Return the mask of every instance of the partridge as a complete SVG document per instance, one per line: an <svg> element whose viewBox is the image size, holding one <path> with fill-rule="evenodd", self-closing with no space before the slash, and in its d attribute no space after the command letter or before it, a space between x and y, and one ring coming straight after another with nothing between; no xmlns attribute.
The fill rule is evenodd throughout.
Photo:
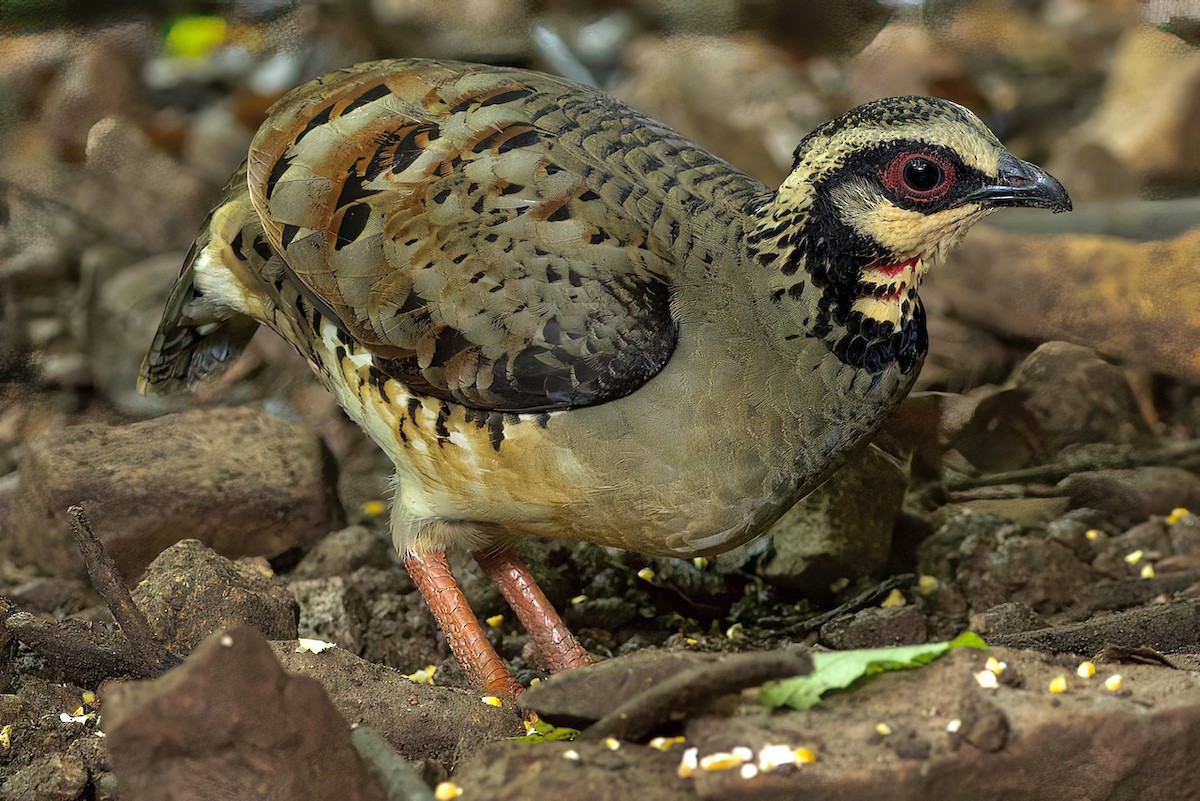
<svg viewBox="0 0 1200 801"><path fill-rule="evenodd" d="M296 347L345 410L393 460L396 470L390 524L394 542L471 682L491 692L513 696L521 688L494 651L449 570L446 550L468 548L508 601L553 671L589 663L590 657L556 613L511 547L527 535L677 557L722 553L758 535L828 476L857 442L872 433L913 384L927 347L920 280L973 223L1002 206L1072 207L1063 186L1038 167L1012 156L972 112L947 100L906 96L871 102L817 128L796 147L792 172L774 191L660 124L592 88L540 73L447 61L391 60L363 64L312 80L276 103L187 258L140 376L143 392L184 389L229 365L261 322Z"/></svg>

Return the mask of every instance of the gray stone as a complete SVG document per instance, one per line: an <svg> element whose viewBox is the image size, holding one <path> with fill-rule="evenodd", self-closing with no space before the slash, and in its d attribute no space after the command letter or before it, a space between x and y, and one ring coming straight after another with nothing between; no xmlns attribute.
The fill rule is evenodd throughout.
<svg viewBox="0 0 1200 801"><path fill-rule="evenodd" d="M193 411L122 426L84 425L47 433L27 442L19 466L20 483L13 505L11 532L2 545L18 564L27 564L51 574L82 577L85 571L71 539L66 509L75 503L85 507L95 530L127 580L132 582L161 550L184 538L198 539L226 556L259 555L272 557L295 547L305 547L342 524L342 512L335 495L335 464L320 440L302 427L247 407Z"/></svg>
<svg viewBox="0 0 1200 801"><path fill-rule="evenodd" d="M364 635L370 615L366 602L355 586L342 577L335 576L326 578L308 579L291 582L289 586L299 605L299 636L332 642L355 653L360 653L364 643Z"/></svg>
<svg viewBox="0 0 1200 801"><path fill-rule="evenodd" d="M82 760L72 756L61 754L51 754L40 758L8 777L0 792L0 798L4 801L78 801L84 798L84 792L88 782L88 773Z"/></svg>
<svg viewBox="0 0 1200 801"><path fill-rule="evenodd" d="M1163 466L1145 466L1136 468L1090 471L1075 474L1058 483L1057 489L1069 497L1073 508L1087 507L1106 512L1116 526L1130 527L1154 515L1168 515L1175 507L1200 508L1200 476L1182 468Z"/></svg>
<svg viewBox="0 0 1200 801"><path fill-rule="evenodd" d="M873 575L883 568L889 554L893 529L907 486L907 472L892 458L871 445L857 453L822 486L786 513L770 530L772 552L759 564L760 575L773 584L802 592L827 592L830 584L841 578L856 578Z"/></svg>
<svg viewBox="0 0 1200 801"><path fill-rule="evenodd" d="M353 525L335 532L322 539L308 552L291 573L293 579L345 576L363 567L369 567L386 570L396 566L393 556L394 548L387 538L362 525Z"/></svg>

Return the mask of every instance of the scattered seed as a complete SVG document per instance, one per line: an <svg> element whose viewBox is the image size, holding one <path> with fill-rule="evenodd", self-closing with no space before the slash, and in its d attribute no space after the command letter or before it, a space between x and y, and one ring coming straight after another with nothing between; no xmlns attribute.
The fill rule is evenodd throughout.
<svg viewBox="0 0 1200 801"><path fill-rule="evenodd" d="M621 746L620 740L610 736L604 740L604 744L609 750L614 751L618 750Z"/></svg>
<svg viewBox="0 0 1200 801"><path fill-rule="evenodd" d="M372 517L377 517L382 515L388 510L385 502L381 500L371 500L366 502L362 506L362 512L366 515Z"/></svg>
<svg viewBox="0 0 1200 801"><path fill-rule="evenodd" d="M304 638L299 638L297 647L295 653L309 653L318 654L337 646L333 643L327 642L318 639Z"/></svg>
<svg viewBox="0 0 1200 801"><path fill-rule="evenodd" d="M1116 692L1122 687L1122 677L1118 674L1112 674L1105 680L1104 685L1109 691Z"/></svg>
<svg viewBox="0 0 1200 801"><path fill-rule="evenodd" d="M655 573L653 569L649 567L644 567L637 572L638 577L648 582L652 581L655 577Z"/></svg>
<svg viewBox="0 0 1200 801"><path fill-rule="evenodd" d="M725 631L725 637L731 640L741 640L746 638L743 624L739 622L733 624Z"/></svg>
<svg viewBox="0 0 1200 801"><path fill-rule="evenodd" d="M709 565L709 561L706 557L701 556L693 558L693 564L696 569L703 570Z"/></svg>
<svg viewBox="0 0 1200 801"><path fill-rule="evenodd" d="M839 592L849 586L851 580L847 577L841 577L832 582L829 586L830 591L834 593Z"/></svg>
<svg viewBox="0 0 1200 801"><path fill-rule="evenodd" d="M1171 513L1167 516L1166 521L1169 525L1173 525L1179 522L1183 518L1191 514L1187 508L1174 508Z"/></svg>
<svg viewBox="0 0 1200 801"><path fill-rule="evenodd" d="M810 749L801 747L796 749L796 759L798 764L811 764L817 762L817 757L814 751Z"/></svg>
<svg viewBox="0 0 1200 801"><path fill-rule="evenodd" d="M450 781L443 781L437 785L434 791L434 796L437 801L451 801L463 795L463 789L455 783Z"/></svg>
<svg viewBox="0 0 1200 801"><path fill-rule="evenodd" d="M699 765L700 769L708 772L726 770L738 767L748 761L739 755L731 752L716 752L699 759Z"/></svg>
<svg viewBox="0 0 1200 801"><path fill-rule="evenodd" d="M1094 676L1096 672L1096 667L1093 662L1084 660L1077 666L1076 674L1081 678L1087 679Z"/></svg>
<svg viewBox="0 0 1200 801"><path fill-rule="evenodd" d="M234 643L233 639L230 635L226 634L221 637L219 641L222 646L227 648L232 647Z"/></svg>
<svg viewBox="0 0 1200 801"><path fill-rule="evenodd" d="M1007 666L1005 662L998 660L994 657L988 657L985 663L985 669L999 676L1005 670Z"/></svg>
<svg viewBox="0 0 1200 801"><path fill-rule="evenodd" d="M10 746L13 728L13 724L8 724L0 728L0 746L7 750Z"/></svg>
<svg viewBox="0 0 1200 801"><path fill-rule="evenodd" d="M769 772L785 765L789 765L815 762L816 758L814 753L808 748L793 748L789 745L779 744L769 744L760 749L757 761L757 768L763 772Z"/></svg>
<svg viewBox="0 0 1200 801"><path fill-rule="evenodd" d="M924 596L932 593L940 587L940 583L936 576L929 575L919 575L917 588L919 593Z"/></svg>
<svg viewBox="0 0 1200 801"><path fill-rule="evenodd" d="M1134 565L1140 562L1145 555L1143 549L1138 549L1129 553L1124 557L1124 561L1131 565Z"/></svg>
<svg viewBox="0 0 1200 801"><path fill-rule="evenodd" d="M82 693L82 700L85 705L94 703L96 699L95 692L88 690L84 690Z"/></svg>
<svg viewBox="0 0 1200 801"><path fill-rule="evenodd" d="M739 746L732 749L731 753L736 757L740 758L744 761L748 761L754 759L754 753L749 747L743 746Z"/></svg>
<svg viewBox="0 0 1200 801"><path fill-rule="evenodd" d="M759 771L755 764L748 762L740 766L740 774L743 779L751 779L757 776Z"/></svg>
<svg viewBox="0 0 1200 801"><path fill-rule="evenodd" d="M499 629L503 623L504 619L504 614L498 614L488 617L485 621L490 628Z"/></svg>
<svg viewBox="0 0 1200 801"><path fill-rule="evenodd" d="M686 740L685 736L665 737L660 736L651 739L648 743L649 747L662 751L668 751L676 745L683 744Z"/></svg>
<svg viewBox="0 0 1200 801"><path fill-rule="evenodd" d="M682 778L687 778L693 776L698 767L698 748L692 747L684 750L681 756L681 760L677 770L677 775Z"/></svg>
<svg viewBox="0 0 1200 801"><path fill-rule="evenodd" d="M1058 675L1051 680L1048 688L1050 693L1055 694L1060 694L1066 692L1068 688L1068 682L1065 675Z"/></svg>
<svg viewBox="0 0 1200 801"><path fill-rule="evenodd" d="M572 749L566 751L562 754L563 758L568 760L575 761L581 761L581 756L578 751Z"/></svg>
<svg viewBox="0 0 1200 801"><path fill-rule="evenodd" d="M1140 569L1140 577L1144 579L1152 579L1156 577L1156 571L1152 564L1147 563Z"/></svg>
<svg viewBox="0 0 1200 801"><path fill-rule="evenodd" d="M974 674L974 677L978 684L985 689L998 689L999 683L997 676L994 672L985 669Z"/></svg>
<svg viewBox="0 0 1200 801"><path fill-rule="evenodd" d="M885 722L879 722L874 726L876 733L882 736L888 736L892 734L892 728Z"/></svg>
<svg viewBox="0 0 1200 801"><path fill-rule="evenodd" d="M530 687L538 686L542 683L542 679L539 677L535 677L530 680Z"/></svg>
<svg viewBox="0 0 1200 801"><path fill-rule="evenodd" d="M894 588L880 604L880 608L893 608L902 607L907 604L907 600L899 588Z"/></svg>
<svg viewBox="0 0 1200 801"><path fill-rule="evenodd" d="M481 701L485 704L495 707L502 707L502 701L498 697L494 696L485 696L481 697Z"/></svg>
<svg viewBox="0 0 1200 801"><path fill-rule="evenodd" d="M65 712L60 714L59 718L62 723L72 723L83 724L88 722L96 717L96 713L78 714L72 715Z"/></svg>
<svg viewBox="0 0 1200 801"><path fill-rule="evenodd" d="M946 728L947 732L954 733L958 732L961 729L962 723L961 719L955 718L948 722Z"/></svg>
<svg viewBox="0 0 1200 801"><path fill-rule="evenodd" d="M1090 529L1085 532L1085 538L1090 541L1098 540L1101 536L1102 532L1096 529Z"/></svg>
<svg viewBox="0 0 1200 801"><path fill-rule="evenodd" d="M437 665L430 665L426 667L418 670L411 674L404 674L404 677L416 683L434 685L434 679L437 669Z"/></svg>
<svg viewBox="0 0 1200 801"><path fill-rule="evenodd" d="M578 605L583 603L587 600L587 596L585 594L581 594L571 598L569 602L573 605Z"/></svg>
<svg viewBox="0 0 1200 801"><path fill-rule="evenodd" d="M698 645L698 640L694 638L689 637L685 639L685 643L690 646Z"/></svg>

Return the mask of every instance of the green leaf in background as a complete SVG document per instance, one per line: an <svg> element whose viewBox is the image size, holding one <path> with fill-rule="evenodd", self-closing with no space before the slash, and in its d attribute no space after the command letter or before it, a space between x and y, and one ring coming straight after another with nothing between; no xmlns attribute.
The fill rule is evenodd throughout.
<svg viewBox="0 0 1200 801"><path fill-rule="evenodd" d="M164 50L167 55L182 58L198 58L206 56L225 41L228 31L227 21L223 17L208 15L187 15L174 18L167 24L164 40Z"/></svg>
<svg viewBox="0 0 1200 801"><path fill-rule="evenodd" d="M886 648L812 653L813 670L811 674L781 681L764 686L759 695L760 702L772 709L787 706L800 710L813 707L828 690L845 688L861 678L889 671L910 669L926 665L952 648L964 647L987 648L986 643L976 634L969 631L948 642Z"/></svg>

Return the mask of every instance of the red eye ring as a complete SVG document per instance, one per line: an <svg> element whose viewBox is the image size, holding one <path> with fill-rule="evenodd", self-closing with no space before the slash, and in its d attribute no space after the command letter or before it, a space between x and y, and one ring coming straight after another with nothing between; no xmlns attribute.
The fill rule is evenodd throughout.
<svg viewBox="0 0 1200 801"><path fill-rule="evenodd" d="M958 178L953 162L934 152L906 152L897 155L879 175L885 187L899 196L921 202L930 202L943 198ZM928 181L931 176L935 178L930 188L919 188L913 184ZM931 173L930 167L937 172Z"/></svg>

